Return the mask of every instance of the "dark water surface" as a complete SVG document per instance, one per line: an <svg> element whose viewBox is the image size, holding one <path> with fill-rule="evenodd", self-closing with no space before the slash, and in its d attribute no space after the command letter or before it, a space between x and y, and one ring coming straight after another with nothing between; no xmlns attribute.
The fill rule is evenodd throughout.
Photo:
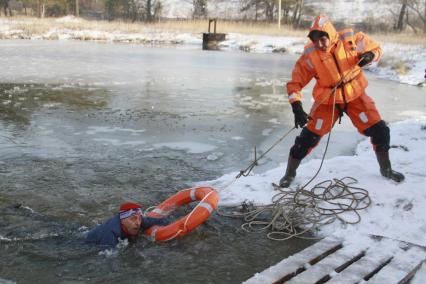
<svg viewBox="0 0 426 284"><path fill-rule="evenodd" d="M292 115L282 88L290 73L296 57L285 55L203 51L193 48L159 48L130 45L76 42L0 41L0 242L0 278L26 283L108 283L112 282L135 283L239 283L271 265L311 244L311 241L292 240L284 242L268 241L263 234L248 234L240 229L241 221L213 215L205 224L184 238L166 243L155 244L141 237L138 242L110 251L102 251L84 244L84 237L88 230L116 213L118 205L125 201L136 201L147 207L157 204L178 190L188 187L197 182L211 180L246 167L254 145L266 146L292 126ZM372 79L370 90L377 94L376 100L382 104L392 101L382 112L389 121L399 120L424 111L426 104L425 90ZM333 148L331 155L351 152L359 138L347 121L336 129L335 139L343 138ZM275 167L286 159L289 145L293 143L294 135L270 156L262 167Z"/></svg>

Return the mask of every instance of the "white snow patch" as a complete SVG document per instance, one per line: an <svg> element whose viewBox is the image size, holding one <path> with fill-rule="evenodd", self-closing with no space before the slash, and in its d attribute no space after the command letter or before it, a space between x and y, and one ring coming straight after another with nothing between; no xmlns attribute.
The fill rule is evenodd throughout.
<svg viewBox="0 0 426 284"><path fill-rule="evenodd" d="M240 140L244 140L244 138L240 136L235 136L231 137L232 140L236 140L236 141Z"/></svg>
<svg viewBox="0 0 426 284"><path fill-rule="evenodd" d="M11 280L3 279L5 278L0 278L0 283L5 284L16 284L16 282Z"/></svg>
<svg viewBox="0 0 426 284"><path fill-rule="evenodd" d="M125 145L132 146L136 146L145 144L146 142L142 140L132 141L123 141L118 139L106 138L94 138L93 141L99 142L105 144L103 145L107 145L109 144L115 146L127 146Z"/></svg>
<svg viewBox="0 0 426 284"><path fill-rule="evenodd" d="M188 141L183 141L185 142L177 142L157 143L152 146L159 148L164 147L169 148L175 150L183 150L191 154L196 154L208 152L213 150L217 147L212 145L207 144Z"/></svg>
<svg viewBox="0 0 426 284"><path fill-rule="evenodd" d="M210 154L206 157L207 160L212 161L218 160L219 158L223 156L223 153L221 152L218 152Z"/></svg>
<svg viewBox="0 0 426 284"><path fill-rule="evenodd" d="M274 118L272 119L271 119L267 122L271 122L270 123L278 125L282 123L277 119L279 118Z"/></svg>
<svg viewBox="0 0 426 284"><path fill-rule="evenodd" d="M67 15L69 16L60 17L62 18L55 19L55 22L62 23L80 23L81 21L80 19L72 15Z"/></svg>
<svg viewBox="0 0 426 284"><path fill-rule="evenodd" d="M262 130L262 136L269 136L273 129L269 128L267 129Z"/></svg>
<svg viewBox="0 0 426 284"><path fill-rule="evenodd" d="M146 131L145 129L141 129L139 130L126 128L114 127L88 127L89 130L86 131L86 134L89 135L93 135L101 133L109 133L124 132L128 132L132 135L137 135L138 133L142 133Z"/></svg>

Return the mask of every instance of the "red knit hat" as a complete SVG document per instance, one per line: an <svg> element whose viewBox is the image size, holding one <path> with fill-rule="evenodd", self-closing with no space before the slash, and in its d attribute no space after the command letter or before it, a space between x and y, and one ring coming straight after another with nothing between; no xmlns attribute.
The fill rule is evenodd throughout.
<svg viewBox="0 0 426 284"><path fill-rule="evenodd" d="M121 204L119 213L120 215L120 219L124 219L134 215L137 214L142 214L141 207L139 204L130 202L126 202L126 203Z"/></svg>
<svg viewBox="0 0 426 284"><path fill-rule="evenodd" d="M127 210L140 208L143 207L139 204L130 202L126 202L121 205L119 210L122 211L127 211Z"/></svg>

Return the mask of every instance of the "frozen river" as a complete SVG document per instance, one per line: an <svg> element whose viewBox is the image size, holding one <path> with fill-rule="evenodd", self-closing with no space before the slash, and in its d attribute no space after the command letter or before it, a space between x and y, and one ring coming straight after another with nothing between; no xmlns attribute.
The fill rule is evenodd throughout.
<svg viewBox="0 0 426 284"><path fill-rule="evenodd" d="M307 241L295 240L280 243L268 241L263 234L247 234L239 228L241 221L214 216L196 231L181 239L161 244L154 244L145 239L121 249L106 254L83 243L86 231L113 215L121 202L131 200L139 202L145 207L157 204L175 192L199 182L211 180L246 167L250 162L253 146L264 149L293 125L293 117L282 87L288 79L296 57L291 55L201 51L197 47L161 48L136 45L57 41L0 41L0 278L21 282L54 283L118 282L155 283L238 283L265 268L311 244ZM375 99L385 120L394 121L426 113L426 94L424 89L370 78L369 94ZM329 156L351 153L360 138L346 117L342 124L336 126ZM293 143L295 133L270 154L257 171L276 166L286 160L289 146ZM307 89L305 107L311 104Z"/></svg>

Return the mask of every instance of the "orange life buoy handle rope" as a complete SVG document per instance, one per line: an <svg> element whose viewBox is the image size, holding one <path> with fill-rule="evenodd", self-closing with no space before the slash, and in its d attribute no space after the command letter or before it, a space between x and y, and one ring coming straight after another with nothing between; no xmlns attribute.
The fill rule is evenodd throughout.
<svg viewBox="0 0 426 284"><path fill-rule="evenodd" d="M167 241L187 234L206 221L212 213L217 207L219 199L218 194L212 187L197 187L182 190L165 200L146 215L148 217L159 218L168 216L172 211L181 206L196 201L200 201L198 204L189 214L170 224L165 226L153 226L145 231L145 235L156 241Z"/></svg>

